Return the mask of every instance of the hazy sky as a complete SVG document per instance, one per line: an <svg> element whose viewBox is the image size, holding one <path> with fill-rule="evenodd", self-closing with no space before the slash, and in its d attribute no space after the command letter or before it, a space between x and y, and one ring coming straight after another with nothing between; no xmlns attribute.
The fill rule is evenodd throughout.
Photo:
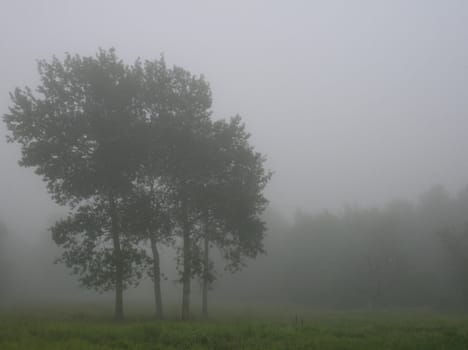
<svg viewBox="0 0 468 350"><path fill-rule="evenodd" d="M0 114L6 113L9 103L8 92L17 86L34 85L38 77L35 60L69 52L85 55L94 54L98 48L115 47L119 55L129 63L139 56L145 59L158 58L163 51L169 64L179 65L195 73L203 73L211 84L214 100L213 111L216 118L240 114L246 122L256 148L268 156L268 166L276 172L267 192L273 206L290 213L299 207L312 212L324 208L338 209L346 202L363 206L380 205L393 198L414 198L433 184L442 183L453 193L468 184L468 0L309 1L95 1L39 1L1 0L0 8ZM5 144L3 122L0 128L0 217L20 230L29 230L45 223L54 207L41 181L31 170L18 168L19 146Z"/></svg>

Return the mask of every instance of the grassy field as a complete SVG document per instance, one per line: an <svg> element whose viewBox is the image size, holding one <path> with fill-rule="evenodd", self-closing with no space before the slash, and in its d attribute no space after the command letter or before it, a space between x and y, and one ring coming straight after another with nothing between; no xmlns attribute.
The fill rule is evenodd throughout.
<svg viewBox="0 0 468 350"><path fill-rule="evenodd" d="M144 317L133 317L127 321L115 324L108 316L100 316L95 313L36 313L24 312L4 312L0 317L0 350L17 349L217 349L350 349L425 349L468 349L468 317L457 315L446 315L430 313L387 312L373 313L354 312L336 313L312 312L298 316L298 322L293 314L287 317L264 314L257 317L251 313L246 317L215 314L214 319L207 321L182 322L175 320L157 322Z"/></svg>

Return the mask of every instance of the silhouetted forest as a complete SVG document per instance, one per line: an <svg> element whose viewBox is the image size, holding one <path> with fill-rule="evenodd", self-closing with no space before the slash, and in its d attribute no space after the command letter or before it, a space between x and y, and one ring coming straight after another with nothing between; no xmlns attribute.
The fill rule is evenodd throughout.
<svg viewBox="0 0 468 350"><path fill-rule="evenodd" d="M447 308L464 307L468 298L467 281L468 233L466 229L468 206L468 187L452 198L442 186L435 186L420 196L416 203L400 200L392 201L382 208L371 209L348 206L339 214L326 211L316 214L297 212L291 224L286 223L278 214L270 211L267 222L270 229L266 245L268 256L251 266L242 276L228 282L225 291L235 290L246 298L254 297L258 300L264 300L336 308L393 307L424 307Z"/></svg>
<svg viewBox="0 0 468 350"><path fill-rule="evenodd" d="M297 304L330 309L349 308L353 309L406 307L446 309L465 309L468 298L467 278L468 238L466 228L466 213L468 209L468 187L452 197L442 186L436 186L421 195L417 201L394 200L381 208L363 208L348 206L338 213L326 211L314 214L298 211L290 221L272 207L264 215L268 230L265 239L266 254L248 262L248 268L234 275L227 274L217 262L212 299L217 303L235 303ZM64 267L51 265L59 252L50 239L50 233L44 230L36 242L32 242L28 254L20 250L21 244L10 244L10 254L6 254L2 280L9 279L10 283L2 290L9 302L33 302L39 297L41 301L68 301L93 300L94 294L79 289ZM179 290L174 255L169 248L162 252L162 272L166 277L162 284L169 303L178 301L173 292ZM152 289L150 281L129 292L132 300L151 301ZM194 294L200 293L199 285L195 279ZM4 238L14 243L15 237L10 234ZM15 260L18 255L25 258Z"/></svg>

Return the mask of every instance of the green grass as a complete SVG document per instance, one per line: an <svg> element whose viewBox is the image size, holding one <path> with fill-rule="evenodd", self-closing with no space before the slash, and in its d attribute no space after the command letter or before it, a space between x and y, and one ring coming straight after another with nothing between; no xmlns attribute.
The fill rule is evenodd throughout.
<svg viewBox="0 0 468 350"><path fill-rule="evenodd" d="M183 322L172 320L157 322L144 317L136 317L121 323L115 323L107 316L100 316L90 313L28 313L24 311L4 313L0 318L0 350L17 349L196 349L322 349L406 349L410 350L451 349L468 350L468 317L457 315L446 315L431 313L386 312L374 313L353 312L339 313L310 312L299 316L304 318L303 324L294 322L296 318L282 315L254 318L251 312L250 317L214 315L216 319L208 321Z"/></svg>

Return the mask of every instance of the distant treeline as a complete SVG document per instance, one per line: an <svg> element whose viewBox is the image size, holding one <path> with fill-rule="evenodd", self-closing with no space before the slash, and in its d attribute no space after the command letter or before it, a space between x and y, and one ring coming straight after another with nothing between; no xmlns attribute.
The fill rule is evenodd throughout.
<svg viewBox="0 0 468 350"><path fill-rule="evenodd" d="M348 206L340 215L325 211L319 214L296 213L292 226L270 212L267 222L270 230L266 244L268 255L251 265L250 269L231 280L227 280L217 291L218 297L227 292L231 298L254 299L273 303L282 302L304 304L329 308L416 307L456 308L466 307L468 299L468 232L465 225L468 220L468 188L452 198L442 186L437 186L422 194L416 204L406 201L394 201L379 209L365 209Z"/></svg>
<svg viewBox="0 0 468 350"><path fill-rule="evenodd" d="M452 197L441 185L426 191L416 202L400 200L391 202L379 209L368 209L356 207L347 207L339 213L324 212L317 214L297 212L291 223L281 217L281 213L271 208L263 216L269 228L264 242L267 254L249 262L250 267L234 275L223 271L221 262L214 256L216 271L212 298L217 303L241 303L295 304L329 309L404 308L433 308L461 310L466 309L468 298L468 233L466 227L468 208L468 187ZM27 291L34 292L34 296L41 295L43 300L67 300L78 303L83 302L82 296L93 296L73 287L67 270L59 266L53 266L52 261L59 254L48 233L36 237L38 242L27 256L19 251L21 245L7 247L11 263L6 265L11 271L6 271L2 262L3 282L7 278L12 283L2 284L4 291L10 294L10 300L20 297L25 301L37 302ZM162 273L169 278L161 283L171 304L178 300L179 288L175 281L177 277L175 255L170 248L163 252ZM151 302L152 287L148 281L129 293L142 302ZM194 293L199 292L198 283L194 284ZM12 231L8 236L10 242L15 236ZM20 263L25 264L21 271L17 271ZM0 248L6 247L1 241Z"/></svg>

